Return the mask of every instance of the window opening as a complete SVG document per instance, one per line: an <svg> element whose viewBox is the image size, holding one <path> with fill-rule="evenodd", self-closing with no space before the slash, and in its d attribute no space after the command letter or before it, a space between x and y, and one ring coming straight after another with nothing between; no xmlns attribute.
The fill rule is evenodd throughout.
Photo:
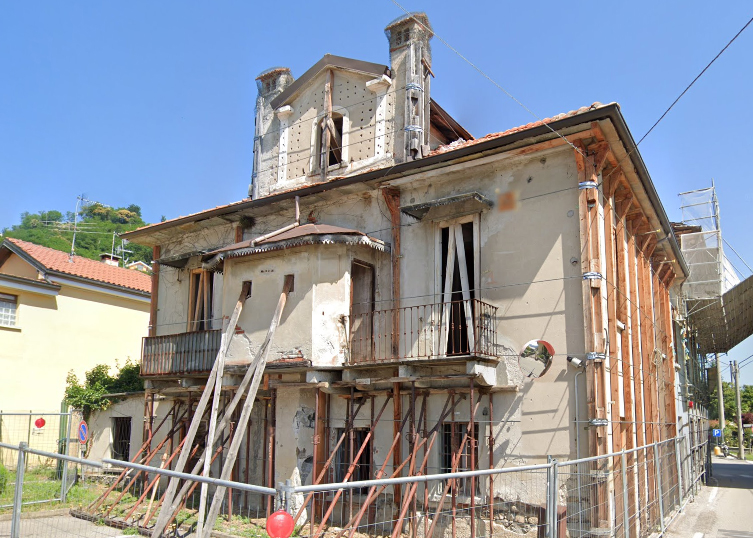
<svg viewBox="0 0 753 538"><path fill-rule="evenodd" d="M475 263L473 233L473 221L461 224L457 224L441 229L442 261L442 281L444 283L442 299L443 337L442 347L445 355L465 355L475 350L474 323L475 273Z"/></svg>
<svg viewBox="0 0 753 538"><path fill-rule="evenodd" d="M198 270L191 274L189 297L188 331L198 331L211 329L213 293L213 272L202 270Z"/></svg>
<svg viewBox="0 0 753 538"><path fill-rule="evenodd" d="M371 472L372 438L369 438L356 466L348 481L350 482L371 479ZM351 460L349 456L350 444L346 435L346 440L341 444L336 453L334 460L334 482L344 482ZM365 442L369 429L365 428L353 428L353 442L354 452L351 457L354 458ZM362 494L366 494L368 490L368 486L361 488L356 488L352 491ZM336 428L336 435L338 439L346 431L342 428Z"/></svg>
<svg viewBox="0 0 753 538"><path fill-rule="evenodd" d="M0 326L5 326L12 327L16 325L17 311L17 296L6 294L0 294Z"/></svg>
<svg viewBox="0 0 753 538"><path fill-rule="evenodd" d="M442 425L442 444L441 463L442 467L441 472L446 473L453 472L452 459L459 454L458 464L455 472L471 471L471 446L475 446L475 461L478 462L478 456L479 424L474 422L473 429L473 438L476 442L472 443L470 438L466 440L465 444L461 452L460 449L463 439L467 432L468 428L468 424L464 422L449 422ZM462 495L470 496L471 490L471 478L457 479L455 484L457 493ZM476 479L476 494L480 494L480 480Z"/></svg>
<svg viewBox="0 0 753 538"><path fill-rule="evenodd" d="M374 347L373 331L374 313L374 267L367 263L353 260L351 270L351 302L350 315L351 361L356 362L367 362L373 358Z"/></svg>
<svg viewBox="0 0 753 538"><path fill-rule="evenodd" d="M325 160L325 156L323 155L325 143L325 137L329 135L329 151L326 157L327 167L338 165L342 162L343 115L333 111L330 118L325 117L321 122L318 129L317 138L317 153L320 157L319 162L320 168Z"/></svg>
<svg viewBox="0 0 753 538"><path fill-rule="evenodd" d="M113 444L112 449L113 459L124 461L128 461L130 457L131 417L113 417Z"/></svg>

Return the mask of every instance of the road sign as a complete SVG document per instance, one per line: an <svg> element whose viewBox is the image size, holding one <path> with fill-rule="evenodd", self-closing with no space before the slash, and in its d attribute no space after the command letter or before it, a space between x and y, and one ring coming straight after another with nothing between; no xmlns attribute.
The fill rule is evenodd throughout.
<svg viewBox="0 0 753 538"><path fill-rule="evenodd" d="M722 436L721 429L713 429L712 432L712 436L715 437L720 437Z"/></svg>
<svg viewBox="0 0 753 538"><path fill-rule="evenodd" d="M88 425L83 419L79 424L77 431L78 439L81 444L86 444L88 440L89 434Z"/></svg>

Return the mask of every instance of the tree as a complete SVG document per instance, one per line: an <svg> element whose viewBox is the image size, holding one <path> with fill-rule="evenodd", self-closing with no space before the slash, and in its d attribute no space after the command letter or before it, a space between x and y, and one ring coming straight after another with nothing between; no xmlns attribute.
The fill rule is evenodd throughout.
<svg viewBox="0 0 753 538"><path fill-rule="evenodd" d="M144 389L143 381L139 376L139 365L127 360L122 368L119 368L116 361L116 375L110 376L110 365L100 364L85 373L84 383L81 383L75 373L71 369L66 378L66 386L64 400L67 404L83 410L84 420L88 420L93 410L103 410L110 406L113 399L104 395L121 393L138 392Z"/></svg>
<svg viewBox="0 0 753 538"><path fill-rule="evenodd" d="M146 225L141 216L141 207L133 203L125 207L112 208L99 203L92 203L82 208L78 215L75 251L77 255L98 260L101 253L111 251L115 234L133 230ZM3 230L4 236L20 239L66 252L70 252L73 235L74 214L70 211L65 214L56 210L46 210L35 213L23 212L19 224ZM152 259L152 248L131 244L128 248L132 253L127 261L142 261L150 265ZM120 244L116 236L116 246Z"/></svg>

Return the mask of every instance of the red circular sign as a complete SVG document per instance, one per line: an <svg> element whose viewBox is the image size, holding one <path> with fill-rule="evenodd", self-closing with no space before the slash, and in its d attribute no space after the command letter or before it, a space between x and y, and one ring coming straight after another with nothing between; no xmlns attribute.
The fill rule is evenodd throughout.
<svg viewBox="0 0 753 538"><path fill-rule="evenodd" d="M40 429L44 427L46 423L46 422L43 418L39 418L35 420L34 424L36 428Z"/></svg>
<svg viewBox="0 0 753 538"><path fill-rule="evenodd" d="M294 530L294 521L292 516L287 512L283 510L278 510L272 514L267 518L266 527L267 532L270 538L289 538Z"/></svg>

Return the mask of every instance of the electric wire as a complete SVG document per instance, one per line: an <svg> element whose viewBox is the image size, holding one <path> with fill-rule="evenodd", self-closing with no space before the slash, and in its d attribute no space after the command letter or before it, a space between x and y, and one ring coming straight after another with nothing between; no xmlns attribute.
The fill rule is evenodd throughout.
<svg viewBox="0 0 753 538"><path fill-rule="evenodd" d="M390 0L402 11L425 30L430 33L475 70L500 90L532 116L540 122L553 133L559 137L585 158L583 152L578 148L563 135L553 128L507 90L503 87L490 76L456 49L452 46L432 29L427 27L399 3L395 0Z"/></svg>

